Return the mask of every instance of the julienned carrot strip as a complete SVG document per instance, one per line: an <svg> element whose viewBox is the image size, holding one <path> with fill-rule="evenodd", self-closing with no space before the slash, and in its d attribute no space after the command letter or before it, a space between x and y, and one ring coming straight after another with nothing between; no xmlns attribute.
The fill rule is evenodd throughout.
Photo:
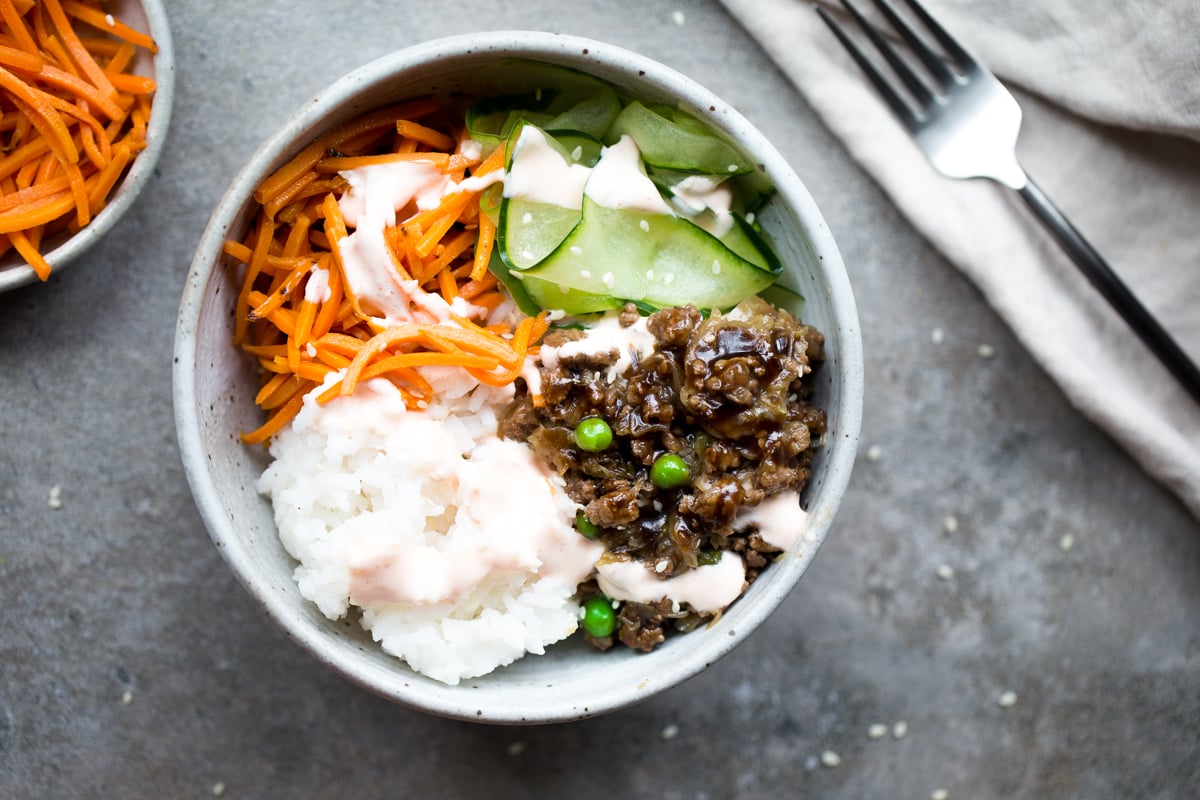
<svg viewBox="0 0 1200 800"><path fill-rule="evenodd" d="M487 274L496 234L496 226L490 217L485 214L480 214L478 221L478 238L475 248L473 267L470 274L471 281L479 281Z"/></svg>
<svg viewBox="0 0 1200 800"><path fill-rule="evenodd" d="M436 150L448 151L454 148L455 142L452 137L440 132L410 120L397 120L396 125L397 134L426 145Z"/></svg>
<svg viewBox="0 0 1200 800"><path fill-rule="evenodd" d="M42 0L43 6L47 11L65 46L81 71L102 94L111 97L117 94L108 76L96 62L92 55L83 45L73 28L69 18L58 0Z"/></svg>
<svg viewBox="0 0 1200 800"><path fill-rule="evenodd" d="M274 233L274 224L270 219L263 217L260 222L254 247L247 262L247 269L235 308L235 323L234 344L242 343L250 317L249 308L249 298L256 280L263 268Z"/></svg>
<svg viewBox="0 0 1200 800"><path fill-rule="evenodd" d="M37 54L39 49L23 18L22 13L17 10L11 0L0 0L0 15L6 24L7 29L12 35L20 48L32 54Z"/></svg>
<svg viewBox="0 0 1200 800"><path fill-rule="evenodd" d="M297 393L262 426L253 432L241 436L243 442L250 444L256 444L264 442L280 430L297 415L302 405L304 397L303 393Z"/></svg>
<svg viewBox="0 0 1200 800"><path fill-rule="evenodd" d="M50 277L51 268L49 264L30 240L23 230L9 232L7 235L13 246L30 265L41 280L45 281Z"/></svg>
<svg viewBox="0 0 1200 800"><path fill-rule="evenodd" d="M72 0L66 0L62 4L63 8L67 13L85 23L100 30L105 31L125 41L145 49L154 55L159 51L153 38L122 23L111 15Z"/></svg>
<svg viewBox="0 0 1200 800"><path fill-rule="evenodd" d="M443 153L415 152L406 153L402 152L368 156L332 156L321 159L314 167L315 171L321 173L331 173L379 164L403 162L427 162L443 169L449 164L450 155Z"/></svg>

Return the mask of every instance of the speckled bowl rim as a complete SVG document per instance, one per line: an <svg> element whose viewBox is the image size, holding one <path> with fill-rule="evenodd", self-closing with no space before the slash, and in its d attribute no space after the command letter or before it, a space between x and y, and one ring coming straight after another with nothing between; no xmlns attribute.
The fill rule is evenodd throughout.
<svg viewBox="0 0 1200 800"><path fill-rule="evenodd" d="M137 155L109 202L90 223L43 255L52 268L52 275L58 274L108 233L131 207L152 176L165 143L173 106L175 67L173 45L164 4L158 0L139 0L150 32L158 47L158 52L152 56L156 89L151 105L151 113L147 125L147 147ZM0 260L0 293L39 281L33 268L11 252ZM134 25L117 10L117 16Z"/></svg>
<svg viewBox="0 0 1200 800"><path fill-rule="evenodd" d="M288 635L319 660L360 686L398 703L444 717L504 724L548 723L590 717L636 703L692 677L732 650L778 607L803 574L829 528L847 486L854 461L861 420L863 389L863 364L856 306L840 254L816 205L788 163L757 129L725 102L690 79L649 58L612 45L580 37L528 31L499 31L433 40L389 54L344 76L303 106L257 152L237 176L216 209L198 247L182 297L175 344L174 397L177 431L184 467L199 510L215 544L245 587ZM297 150L320 130L322 118L352 97L432 60L483 54L505 57L585 60L573 66L618 70L634 81L678 96L683 105L713 111L725 131L762 164L781 197L798 218L825 279L837 328L839 392L837 442L827 455L819 496L810 505L810 534L802 553L779 560L751 589L759 592L753 603L739 602L707 632L687 635L694 638L677 658L648 660L645 677L609 686L589 687L587 699L537 701L536 707L514 704L489 687L487 705L468 687L442 687L418 680L399 661L393 670L356 656L351 648L334 646L300 612L271 591L255 567L216 490L202 446L197 401L197 330L208 283L219 262L222 244L253 189L285 155Z"/></svg>

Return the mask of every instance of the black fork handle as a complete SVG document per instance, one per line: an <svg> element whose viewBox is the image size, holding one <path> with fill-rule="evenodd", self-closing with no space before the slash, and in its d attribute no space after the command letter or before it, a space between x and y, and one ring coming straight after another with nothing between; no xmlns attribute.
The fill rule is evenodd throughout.
<svg viewBox="0 0 1200 800"><path fill-rule="evenodd" d="M1103 258L1086 240L1042 190L1028 179L1025 186L1017 191L1025 202L1092 284L1113 307L1198 404L1200 404L1200 370L1179 345L1112 270Z"/></svg>

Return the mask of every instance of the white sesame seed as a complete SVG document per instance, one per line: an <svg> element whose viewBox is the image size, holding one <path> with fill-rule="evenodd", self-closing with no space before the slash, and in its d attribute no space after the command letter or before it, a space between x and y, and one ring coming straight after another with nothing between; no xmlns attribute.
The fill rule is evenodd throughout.
<svg viewBox="0 0 1200 800"><path fill-rule="evenodd" d="M660 735L663 740L670 740L675 738L679 732L678 726L674 724L669 724L663 728Z"/></svg>
<svg viewBox="0 0 1200 800"><path fill-rule="evenodd" d="M642 231L646 232L650 232L650 225L648 221L644 219L639 221L639 226Z"/></svg>
<svg viewBox="0 0 1200 800"><path fill-rule="evenodd" d="M572 255L577 256L581 256L583 251L581 247L577 246L571 246L569 249Z"/></svg>
<svg viewBox="0 0 1200 800"><path fill-rule="evenodd" d="M673 283L674 279L674 273L669 273L663 277L663 282L665 285L669 285Z"/></svg>
<svg viewBox="0 0 1200 800"><path fill-rule="evenodd" d="M661 512L663 509L663 504L658 500L652 500L652 506L655 511Z"/></svg>
<svg viewBox="0 0 1200 800"><path fill-rule="evenodd" d="M893 725L892 732L893 738L898 740L903 738L907 735L908 729L908 725L906 721L900 720Z"/></svg>
<svg viewBox="0 0 1200 800"><path fill-rule="evenodd" d="M654 270L651 269L646 272L646 278L649 282L654 280Z"/></svg>
<svg viewBox="0 0 1200 800"><path fill-rule="evenodd" d="M672 13L672 20L677 27L684 27L686 20L684 12L677 10Z"/></svg>
<svg viewBox="0 0 1200 800"><path fill-rule="evenodd" d="M1059 547L1063 552L1067 552L1073 547L1074 539L1073 535L1068 533L1062 536L1059 541Z"/></svg>
<svg viewBox="0 0 1200 800"><path fill-rule="evenodd" d="M996 355L995 349L992 345L984 343L979 345L978 352L979 357L987 359L992 358Z"/></svg>
<svg viewBox="0 0 1200 800"><path fill-rule="evenodd" d="M572 160L577 161L581 159L583 152L581 145L577 145L571 152L571 156Z"/></svg>
<svg viewBox="0 0 1200 800"><path fill-rule="evenodd" d="M508 746L507 751L510 756L516 756L524 752L527 746L525 742L517 741L512 743Z"/></svg>
<svg viewBox="0 0 1200 800"><path fill-rule="evenodd" d="M728 172L733 173L737 172L738 166L735 164L729 164L727 170L728 168Z"/></svg>
<svg viewBox="0 0 1200 800"><path fill-rule="evenodd" d="M50 488L48 498L48 506L52 509L60 509L63 505L61 497L61 486L56 484Z"/></svg>
<svg viewBox="0 0 1200 800"><path fill-rule="evenodd" d="M719 260L714 259L712 266L712 271L714 275L720 274L721 270L721 265Z"/></svg>
<svg viewBox="0 0 1200 800"><path fill-rule="evenodd" d="M1014 691L1009 690L1003 692L998 696L996 701L999 706L1003 708L1011 708L1017 703L1018 697Z"/></svg>
<svg viewBox="0 0 1200 800"><path fill-rule="evenodd" d="M840 756L835 752L831 750L827 750L821 753L820 758L822 764L827 767L833 768L839 766L842 762Z"/></svg>
<svg viewBox="0 0 1200 800"><path fill-rule="evenodd" d="M615 282L615 278L612 272L607 272L602 275L601 280L605 285L611 288Z"/></svg>
<svg viewBox="0 0 1200 800"><path fill-rule="evenodd" d="M947 515L944 520L944 530L949 533L955 533L959 528L959 523L958 518L954 515Z"/></svg>
<svg viewBox="0 0 1200 800"><path fill-rule="evenodd" d="M317 350L315 346L311 341L306 344L306 351L307 355L311 358L316 358L317 354Z"/></svg>
<svg viewBox="0 0 1200 800"><path fill-rule="evenodd" d="M869 726L868 731L868 737L873 740L877 740L883 738L887 733L887 725L876 723Z"/></svg>
<svg viewBox="0 0 1200 800"><path fill-rule="evenodd" d="M589 270L584 269L579 271L580 277L585 279L589 279L593 276Z"/></svg>
<svg viewBox="0 0 1200 800"><path fill-rule="evenodd" d="M524 259L529 260L533 260L534 258L532 251L528 250L524 250L521 255Z"/></svg>
<svg viewBox="0 0 1200 800"><path fill-rule="evenodd" d="M105 20L106 24L110 27L115 27L116 22L114 16L110 13L105 15Z"/></svg>
<svg viewBox="0 0 1200 800"><path fill-rule="evenodd" d="M227 787L223 782L217 781L211 788L211 792L213 796L220 797L224 795Z"/></svg>
<svg viewBox="0 0 1200 800"><path fill-rule="evenodd" d="M133 695L131 691L125 691L121 698L121 705L130 705L133 700Z"/></svg>
<svg viewBox="0 0 1200 800"><path fill-rule="evenodd" d="M669 566L669 561L666 559L661 559L655 564L654 571L659 574L664 573Z"/></svg>
<svg viewBox="0 0 1200 800"><path fill-rule="evenodd" d="M936 569L936 574L939 579L947 581L952 580L955 575L954 569L949 564L941 564Z"/></svg>
<svg viewBox="0 0 1200 800"><path fill-rule="evenodd" d="M531 212L527 212L522 215L522 220L521 220L523 224L530 224L533 220L533 216Z"/></svg>
<svg viewBox="0 0 1200 800"><path fill-rule="evenodd" d="M949 794L947 790L943 789L937 789L931 793L930 800L948 800Z"/></svg>
<svg viewBox="0 0 1200 800"><path fill-rule="evenodd" d="M945 337L943 329L939 327L931 330L931 342L936 345L943 343Z"/></svg>
<svg viewBox="0 0 1200 800"><path fill-rule="evenodd" d="M745 219L748 224L753 224L755 220L755 216L754 212L750 212L745 215Z"/></svg>
<svg viewBox="0 0 1200 800"><path fill-rule="evenodd" d="M877 445L871 445L866 452L866 459L870 462L877 462L883 457L883 450L881 446Z"/></svg>

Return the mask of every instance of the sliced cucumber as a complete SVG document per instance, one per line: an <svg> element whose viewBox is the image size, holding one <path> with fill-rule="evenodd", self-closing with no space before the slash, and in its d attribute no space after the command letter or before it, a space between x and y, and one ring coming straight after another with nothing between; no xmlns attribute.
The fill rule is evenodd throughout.
<svg viewBox="0 0 1200 800"><path fill-rule="evenodd" d="M563 310L569 313L582 313L571 300L574 292L639 301L658 307L692 304L706 308L728 308L773 283L777 273L749 262L710 234L684 218L624 209L612 209L599 206L585 195L581 221L552 254L541 263L521 274L546 281L563 290Z"/></svg>
<svg viewBox="0 0 1200 800"><path fill-rule="evenodd" d="M525 270L536 265L552 252L566 237L580 220L581 211L577 208L559 206L519 196L503 198L500 207L497 236L499 251L507 267L513 270ZM563 160L565 164L580 163L586 157L593 165L599 157L601 146L598 140L585 133L572 131L554 135L541 131L546 142ZM519 141L527 127L536 127L523 123L514 127L507 142L506 167L510 175L514 175L514 163L520 148Z"/></svg>
<svg viewBox="0 0 1200 800"><path fill-rule="evenodd" d="M648 107L635 101L625 105L604 136L604 142L612 144L625 134L630 135L637 144L647 165L657 169L717 175L729 175L750 173L754 166L732 145L720 137L703 123L679 110L666 106Z"/></svg>

